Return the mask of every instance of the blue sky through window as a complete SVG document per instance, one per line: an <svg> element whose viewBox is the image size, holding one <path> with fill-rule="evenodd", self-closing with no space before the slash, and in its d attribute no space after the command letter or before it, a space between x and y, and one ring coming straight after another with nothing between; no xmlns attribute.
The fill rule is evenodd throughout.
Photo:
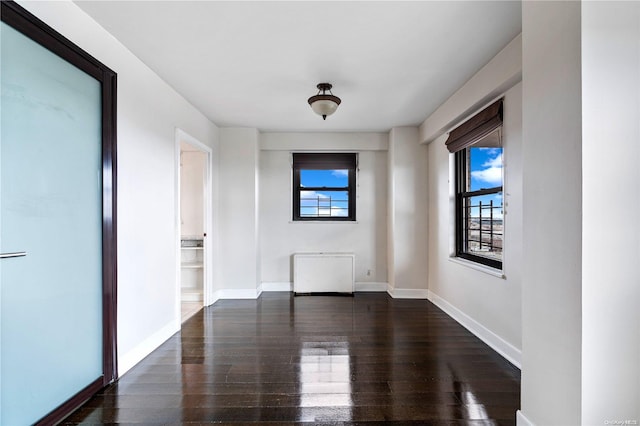
<svg viewBox="0 0 640 426"><path fill-rule="evenodd" d="M316 217L320 216L337 217L347 217L349 212L348 207L348 191L304 190L300 192L300 215L304 217ZM348 170L312 170L302 169L300 172L300 179L301 187L306 188L343 188L348 187Z"/></svg>
<svg viewBox="0 0 640 426"><path fill-rule="evenodd" d="M470 149L471 191L502 186L502 148L472 147Z"/></svg>
<svg viewBox="0 0 640 426"><path fill-rule="evenodd" d="M304 169L300 171L300 181L302 187L336 187L341 188L348 187L348 170L308 170Z"/></svg>
<svg viewBox="0 0 640 426"><path fill-rule="evenodd" d="M470 171L471 179L469 191L473 191L497 187L503 185L502 163L503 151L502 147L470 147ZM478 205L481 201L483 206L489 205L492 200L494 206L501 206L493 210L494 219L502 219L503 215L502 206L503 193L499 193L475 197L470 198L472 205ZM479 217L479 207L471 208L471 217ZM482 214L483 217L489 217L489 209L483 209Z"/></svg>

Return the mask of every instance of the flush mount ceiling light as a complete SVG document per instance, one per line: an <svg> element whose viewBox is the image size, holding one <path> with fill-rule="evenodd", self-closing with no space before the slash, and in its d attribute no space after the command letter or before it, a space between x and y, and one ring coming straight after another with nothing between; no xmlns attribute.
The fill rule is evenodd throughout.
<svg viewBox="0 0 640 426"><path fill-rule="evenodd" d="M333 114L341 103L341 99L331 93L332 84L328 83L320 83L317 85L318 93L307 100L312 109L325 120L327 116ZM329 90L329 94L325 93Z"/></svg>

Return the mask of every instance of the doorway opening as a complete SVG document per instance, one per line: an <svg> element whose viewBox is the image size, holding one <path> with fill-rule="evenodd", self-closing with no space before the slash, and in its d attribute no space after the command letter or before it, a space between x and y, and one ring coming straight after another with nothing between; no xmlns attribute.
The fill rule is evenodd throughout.
<svg viewBox="0 0 640 426"><path fill-rule="evenodd" d="M177 294L179 320L181 324L202 309L208 299L211 272L210 267L210 261L211 253L209 249L211 222L211 149L179 129L176 131L177 171L177 239L178 253Z"/></svg>

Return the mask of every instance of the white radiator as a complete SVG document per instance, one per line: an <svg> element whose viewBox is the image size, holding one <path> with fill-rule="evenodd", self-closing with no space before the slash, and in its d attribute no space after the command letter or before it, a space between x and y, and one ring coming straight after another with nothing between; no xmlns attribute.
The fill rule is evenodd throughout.
<svg viewBox="0 0 640 426"><path fill-rule="evenodd" d="M301 293L330 292L347 293L353 293L355 276L354 268L355 258L354 254L350 253L299 253L293 255L294 259L294 293Z"/></svg>

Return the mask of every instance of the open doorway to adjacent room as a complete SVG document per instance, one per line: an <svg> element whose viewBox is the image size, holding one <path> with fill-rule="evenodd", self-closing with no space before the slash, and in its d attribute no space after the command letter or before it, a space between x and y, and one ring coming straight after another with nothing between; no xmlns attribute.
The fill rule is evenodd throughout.
<svg viewBox="0 0 640 426"><path fill-rule="evenodd" d="M210 273L210 253L209 249L211 214L211 149L179 129L176 132L176 149L179 162L178 169L177 199L178 209L177 219L178 239L178 256L179 264L177 280L180 306L178 310L181 324L201 309L205 304Z"/></svg>

